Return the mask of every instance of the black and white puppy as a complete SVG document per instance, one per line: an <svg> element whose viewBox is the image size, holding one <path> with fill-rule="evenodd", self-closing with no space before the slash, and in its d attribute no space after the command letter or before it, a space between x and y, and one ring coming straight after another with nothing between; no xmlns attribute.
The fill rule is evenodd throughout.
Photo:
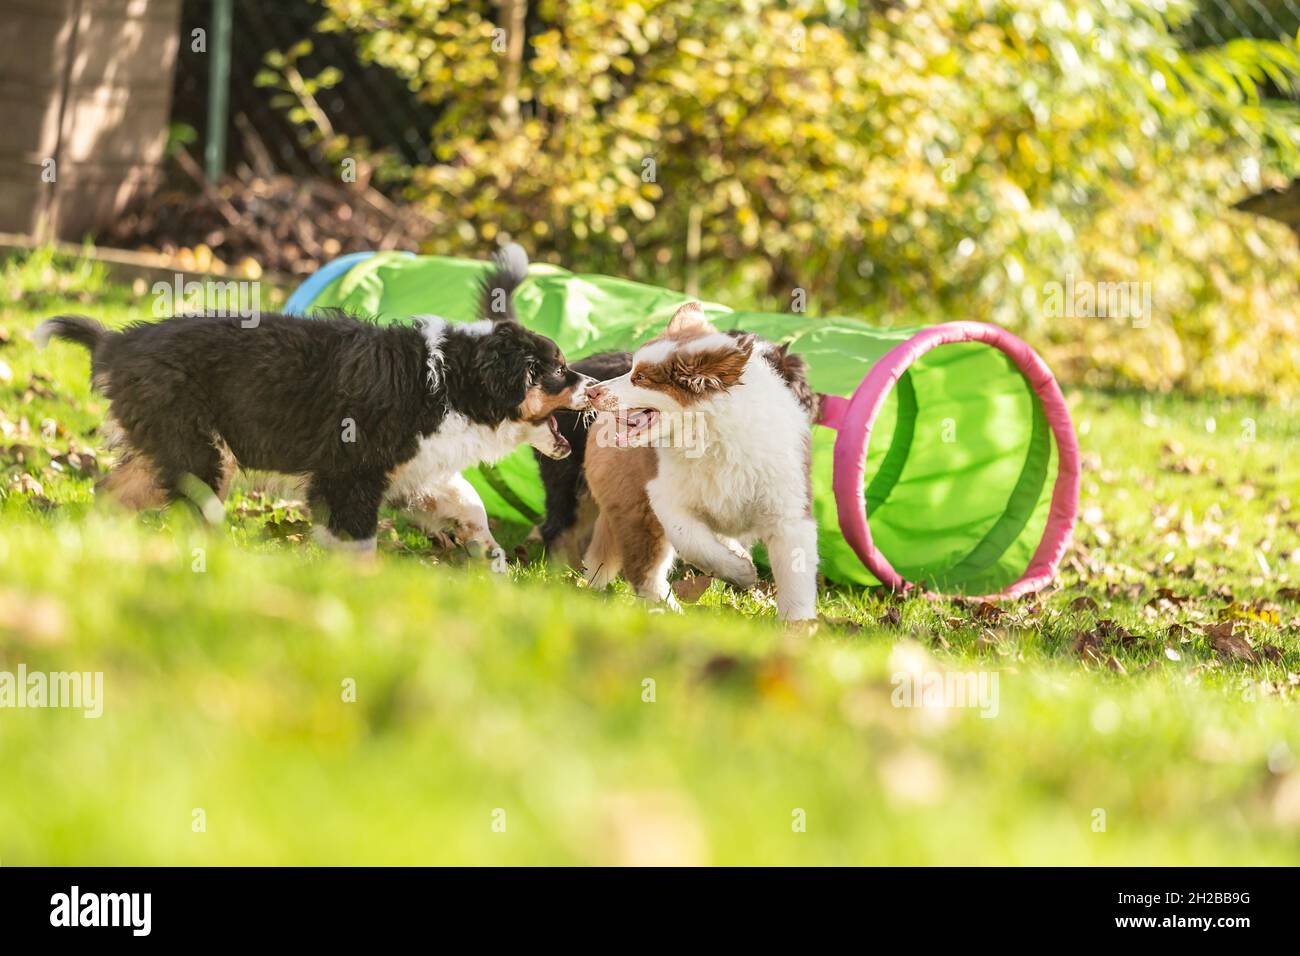
<svg viewBox="0 0 1300 956"><path fill-rule="evenodd" d="M482 289L481 322L457 325L431 316L385 327L340 314L310 319L264 313L253 328L237 317L183 316L113 331L83 316L49 318L34 333L38 346L59 337L90 349L92 384L109 398L110 435L119 452L116 465L99 486L109 495L133 508L159 507L179 498L190 498L214 521L221 516L220 502L238 468L300 477L324 543L362 551L374 550L380 504L403 506L427 532L453 527L471 550L485 552L501 570L505 556L491 535L482 501L460 472L473 464L498 460L525 442L551 459L566 457L572 448L559 431L553 414L562 409L587 409L586 388L593 380L569 368L556 343L516 322L509 296L527 274L527 257L518 246L499 251Z"/></svg>

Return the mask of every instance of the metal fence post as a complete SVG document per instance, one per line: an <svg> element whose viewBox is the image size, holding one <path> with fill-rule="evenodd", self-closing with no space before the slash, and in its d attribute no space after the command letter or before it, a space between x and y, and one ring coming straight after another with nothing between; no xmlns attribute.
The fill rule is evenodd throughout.
<svg viewBox="0 0 1300 956"><path fill-rule="evenodd" d="M231 32L233 0L214 0L212 27L212 48L209 75L207 133L204 153L206 174L209 181L215 183L223 173L225 165L231 55Z"/></svg>

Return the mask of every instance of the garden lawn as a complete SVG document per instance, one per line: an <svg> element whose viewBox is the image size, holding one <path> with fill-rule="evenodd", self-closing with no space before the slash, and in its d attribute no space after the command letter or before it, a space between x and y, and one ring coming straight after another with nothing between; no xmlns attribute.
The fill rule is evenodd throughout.
<svg viewBox="0 0 1300 956"><path fill-rule="evenodd" d="M587 863L842 864L1300 864L1300 424L1293 408L1068 390L1085 457L1082 521L1058 589L1031 601L994 606L825 589L817 632L788 632L775 622L771 596L737 593L715 582L680 615L650 612L625 591L596 595L536 554L502 578L388 516L372 567L315 549L301 506L249 493L231 498L225 527L204 527L182 509L134 518L93 503L93 479L107 459L98 427L106 402L89 391L85 351L61 342L38 354L25 335L46 314L79 310L113 324L149 316L149 296L108 283L92 268L35 256L4 264L0 285L0 670L103 672L103 716L90 720L76 709L0 709L0 864L496 864ZM940 674L986 693L974 706L903 706L904 691ZM521 543L526 529L504 529L502 539Z"/></svg>

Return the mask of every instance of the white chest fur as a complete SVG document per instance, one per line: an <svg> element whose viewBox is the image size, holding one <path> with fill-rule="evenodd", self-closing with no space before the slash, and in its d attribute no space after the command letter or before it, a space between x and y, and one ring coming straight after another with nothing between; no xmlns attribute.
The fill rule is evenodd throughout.
<svg viewBox="0 0 1300 956"><path fill-rule="evenodd" d="M699 410L707 417L703 450L671 447L659 449L659 475L662 485L681 503L720 533L741 537L759 534L779 523L807 513L809 422L794 396L761 356L752 357L741 384Z"/></svg>
<svg viewBox="0 0 1300 956"><path fill-rule="evenodd" d="M424 489L444 483L462 470L478 463L493 463L505 457L525 440L532 425L516 421L490 426L471 423L460 413L452 413L445 418L437 432L421 439L416 456L394 470L387 495L390 501L406 500Z"/></svg>

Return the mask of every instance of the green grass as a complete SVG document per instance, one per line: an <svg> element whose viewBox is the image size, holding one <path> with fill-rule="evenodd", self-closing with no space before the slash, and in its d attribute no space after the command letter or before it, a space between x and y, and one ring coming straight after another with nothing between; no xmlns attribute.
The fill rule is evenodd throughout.
<svg viewBox="0 0 1300 956"><path fill-rule="evenodd" d="M81 310L115 324L149 315L148 298L36 256L0 271L0 359L12 374L0 386L0 671L103 671L105 711L97 721L70 710L0 709L0 864L471 863L943 863L1294 864L1300 861L1300 726L1295 705L1300 676L1300 576L1300 423L1293 408L1068 390L1086 457L1082 524L1058 591L999 609L851 591L825 591L819 631L790 634L776 624L769 601L714 585L681 615L650 613L624 592L597 596L536 561L500 579L397 522L381 535L381 561L369 569L306 544L301 510L251 495L230 501L226 527L209 530L180 510L134 518L93 505L92 482L103 398L89 393L85 352L61 343L37 354L24 333L52 311ZM983 718L977 708L893 707L895 674L935 671L998 675L997 716Z"/></svg>

